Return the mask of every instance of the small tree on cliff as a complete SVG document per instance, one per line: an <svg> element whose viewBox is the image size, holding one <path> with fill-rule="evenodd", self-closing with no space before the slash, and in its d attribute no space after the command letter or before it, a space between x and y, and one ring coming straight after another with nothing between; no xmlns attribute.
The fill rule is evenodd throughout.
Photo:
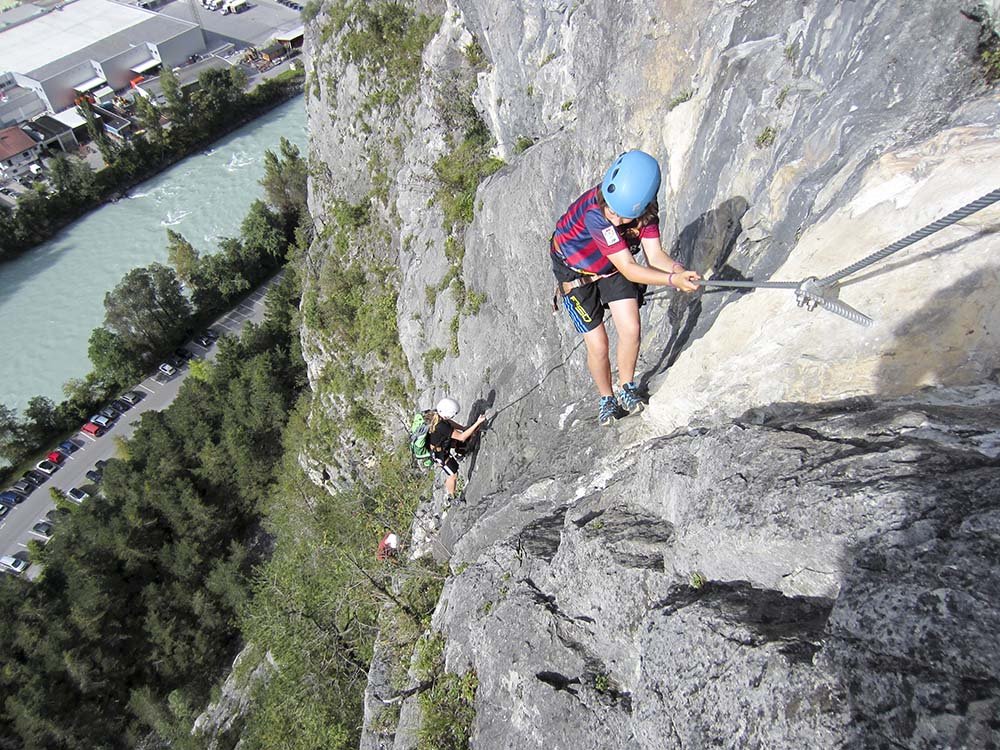
<svg viewBox="0 0 1000 750"><path fill-rule="evenodd" d="M302 216L307 215L307 166L297 147L282 136L280 143L279 151L280 157L269 150L265 152L264 159L265 174L259 183L264 187L267 202L281 214L285 221L286 228L293 228Z"/></svg>

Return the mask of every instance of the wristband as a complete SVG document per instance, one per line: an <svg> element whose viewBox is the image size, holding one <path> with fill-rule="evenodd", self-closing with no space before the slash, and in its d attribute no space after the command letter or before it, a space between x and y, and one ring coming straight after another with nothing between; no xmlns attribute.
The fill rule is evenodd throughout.
<svg viewBox="0 0 1000 750"><path fill-rule="evenodd" d="M670 272L668 275L668 280L667 285L669 286L673 286L672 282L672 278L675 274L674 272Z"/></svg>
<svg viewBox="0 0 1000 750"><path fill-rule="evenodd" d="M673 261L672 272L678 272L682 271L685 270L683 265L676 261ZM678 271L678 267L680 270Z"/></svg>

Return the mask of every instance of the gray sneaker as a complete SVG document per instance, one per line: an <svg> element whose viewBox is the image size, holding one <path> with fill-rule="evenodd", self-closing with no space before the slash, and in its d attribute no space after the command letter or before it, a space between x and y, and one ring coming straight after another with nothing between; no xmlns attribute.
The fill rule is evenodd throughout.
<svg viewBox="0 0 1000 750"><path fill-rule="evenodd" d="M644 404L639 394L638 389L634 381L623 384L616 392L616 398L621 408L629 414L637 413L642 410Z"/></svg>
<svg viewBox="0 0 1000 750"><path fill-rule="evenodd" d="M614 422L618 417L620 413L620 407L614 396L604 396L600 399L598 420L601 426L607 426Z"/></svg>

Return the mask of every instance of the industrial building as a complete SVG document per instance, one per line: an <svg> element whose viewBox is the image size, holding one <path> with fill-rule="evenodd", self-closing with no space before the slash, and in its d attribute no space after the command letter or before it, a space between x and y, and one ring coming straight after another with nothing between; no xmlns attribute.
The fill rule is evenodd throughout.
<svg viewBox="0 0 1000 750"><path fill-rule="evenodd" d="M7 123L20 122L44 111L59 113L72 108L81 96L88 95L98 103L109 100L115 92L127 88L132 81L165 65L175 68L205 49L205 39L201 27L197 24L110 0L70 0L54 7L27 5L0 14L0 127Z"/></svg>

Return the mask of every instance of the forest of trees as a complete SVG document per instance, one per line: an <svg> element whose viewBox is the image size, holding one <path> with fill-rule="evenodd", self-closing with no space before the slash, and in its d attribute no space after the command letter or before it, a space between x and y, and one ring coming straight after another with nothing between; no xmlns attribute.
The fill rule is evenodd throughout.
<svg viewBox="0 0 1000 750"><path fill-rule="evenodd" d="M131 748L151 729L168 736L173 726L189 726L194 711L205 704L213 679L235 654L238 615L249 594L249 574L256 555L257 523L282 448L281 435L289 411L305 381L294 322L298 293L293 272L268 293L266 322L249 328L240 339L223 339L217 357L200 378L187 378L175 402L164 412L147 412L120 457L108 463L100 493L59 522L53 540L35 552L45 570L34 583L6 576L0 583L0 601L6 615L0 620L0 692L5 696L0 719L0 748Z"/></svg>
<svg viewBox="0 0 1000 750"><path fill-rule="evenodd" d="M128 748L153 735L177 748L194 747L189 731L194 714L205 705L212 685L240 647L239 622L252 591L252 571L268 547L260 523L283 451L284 425L306 382L298 335L299 282L291 266L267 294L264 323L247 327L240 339L222 338L216 358L186 379L175 401L163 412L145 412L136 431L106 468L99 493L61 519L49 544L32 544L32 559L44 569L34 582L11 576L0 576L0 700L0 748ZM239 238L225 241L218 260L194 257L188 268L197 298L199 279L225 278L231 291L204 295L197 304L211 310L248 290L284 262L307 230L295 231L305 213L305 173L297 149L283 141L280 158L270 153L264 183L266 199L279 208L273 210L260 200L250 208ZM156 264L131 271L106 301L106 327L97 329L90 342L106 356L87 379L98 389L133 371L159 346L169 346L193 321L175 269ZM35 446L67 406L36 397L21 421L3 409L5 449ZM201 276L207 261L218 277Z"/></svg>
<svg viewBox="0 0 1000 750"><path fill-rule="evenodd" d="M182 89L174 72L164 67L161 77L166 104L161 110L141 96L136 97L136 116L144 131L126 143L113 141L97 123L85 102L82 107L93 143L100 149L107 167L96 173L76 157L56 156L51 167L49 185L26 193L19 198L16 211L0 205L0 262L48 239L57 231L104 200L157 173L165 167L247 121L298 91L302 80L301 74L267 80L246 93L246 75L239 69L204 71L199 77L197 89L189 93ZM164 127L160 119L165 116L171 127Z"/></svg>

